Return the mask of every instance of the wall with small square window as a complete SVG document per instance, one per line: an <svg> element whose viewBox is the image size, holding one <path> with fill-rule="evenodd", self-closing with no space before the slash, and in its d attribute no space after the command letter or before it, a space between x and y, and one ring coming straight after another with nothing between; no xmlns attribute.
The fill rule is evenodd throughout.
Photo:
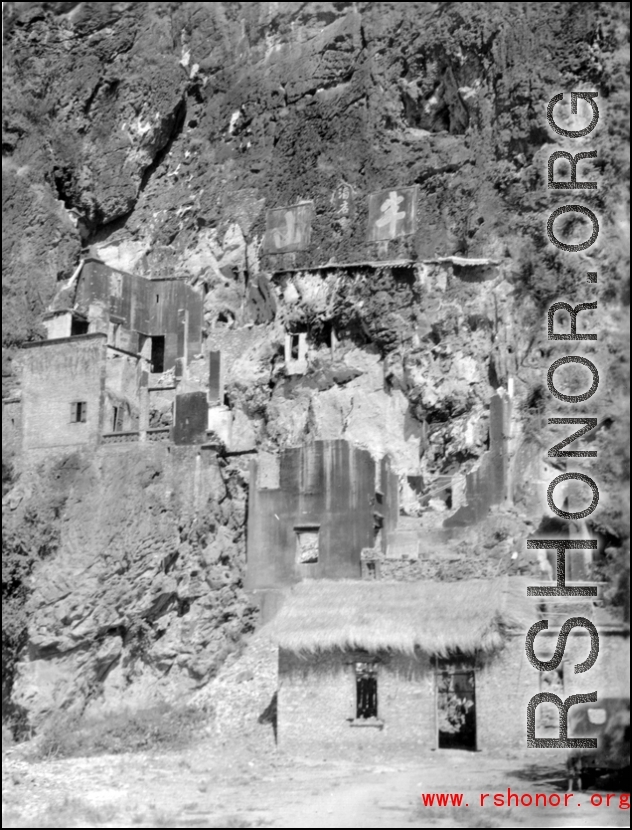
<svg viewBox="0 0 632 830"><path fill-rule="evenodd" d="M414 747L418 749L432 749L436 745L434 699L434 678L429 659L423 655L381 654L333 650L302 657L281 648L279 655L279 688L277 708L278 746L287 749L318 745L334 747Z"/></svg>
<svg viewBox="0 0 632 830"><path fill-rule="evenodd" d="M74 448L97 445L102 434L106 354L106 334L95 334L63 340L43 341L24 348L21 356L23 400L23 448L26 453L55 448Z"/></svg>
<svg viewBox="0 0 632 830"><path fill-rule="evenodd" d="M278 455L278 469L270 476L268 458L260 469L257 462L250 480L248 523L248 552L246 582L248 590L273 588L292 584L304 578L362 578L361 551L383 543L380 534L387 536L397 517L397 482L394 476L389 476L387 488L378 512L375 499L375 462L368 451L356 447L344 440L314 442L304 446L288 448Z"/></svg>
<svg viewBox="0 0 632 830"><path fill-rule="evenodd" d="M319 559L319 526L295 527L296 539L296 561L298 565L314 565L318 563Z"/></svg>

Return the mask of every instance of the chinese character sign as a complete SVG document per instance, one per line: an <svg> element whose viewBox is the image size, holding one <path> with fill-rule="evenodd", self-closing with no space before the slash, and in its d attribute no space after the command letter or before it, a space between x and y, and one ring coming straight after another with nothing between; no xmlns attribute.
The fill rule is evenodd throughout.
<svg viewBox="0 0 632 830"><path fill-rule="evenodd" d="M266 231L264 239L264 252L270 254L292 252L308 249L310 243L313 202L306 202L295 206L268 210L266 220Z"/></svg>
<svg viewBox="0 0 632 830"><path fill-rule="evenodd" d="M390 240L400 237L413 234L415 229L417 194L417 187L411 187L385 190L369 195L369 226L368 237L369 241L377 241Z"/></svg>

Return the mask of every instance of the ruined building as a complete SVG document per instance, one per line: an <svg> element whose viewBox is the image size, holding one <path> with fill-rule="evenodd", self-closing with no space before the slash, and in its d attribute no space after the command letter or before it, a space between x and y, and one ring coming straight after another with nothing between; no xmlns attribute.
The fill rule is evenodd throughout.
<svg viewBox="0 0 632 830"><path fill-rule="evenodd" d="M283 747L299 747L308 737L311 743L495 750L515 745L525 731L520 716L540 680L525 660L521 639L529 623L524 578L496 576L512 549L493 542L499 553L483 579L462 578L468 562L467 532L487 520L491 510L509 509L530 461L513 430L513 381L498 385L485 406L487 441L475 463L427 482L421 460L432 451L431 425L408 419L409 402L379 356L354 345L365 336L353 315L326 316L332 286L388 278L408 291L426 289L447 294L464 273L473 284L490 282L495 273L493 263L452 258L430 263L372 261L307 268L284 267L252 280L235 319L205 318L204 292L179 280L149 279L116 270L95 259L86 259L59 292L44 319L48 339L24 346L21 356L21 394L6 399L3 414L8 434L27 464L80 449L98 453L121 453L132 443L177 455L177 447L189 447L190 500L194 510L202 510L221 459L234 458L248 479L246 566L243 587L259 610L259 623L278 646L277 736ZM628 631L603 613L598 601L576 611L600 622L607 662L602 673L610 688L623 694L619 643ZM268 360L277 386L264 410L253 396L246 372ZM570 639L567 661L555 677L557 693L584 689L565 664L582 653L586 637L579 631ZM543 705L538 712L538 734L555 734L557 717ZM316 325L295 310L303 303L322 314ZM219 563L208 571L212 585L230 577ZM385 425L396 418L403 437L392 443ZM283 240L282 227L272 223L266 247ZM460 369L476 383L476 367L463 356ZM569 558L568 578L577 578L579 559ZM554 561L544 561L542 577L552 579ZM423 352L425 342L414 332L412 345ZM298 215L297 228L310 212Z"/></svg>
<svg viewBox="0 0 632 830"><path fill-rule="evenodd" d="M43 321L48 335L46 340L26 344L22 357L22 450L26 459L35 460L52 451L69 451L80 448L95 448L102 443L166 439L168 430L160 423L155 429L150 421L151 397L173 397L177 379L182 377L191 356L201 349L202 312L199 293L179 280L150 280L113 270L95 259L86 259L58 293Z"/></svg>

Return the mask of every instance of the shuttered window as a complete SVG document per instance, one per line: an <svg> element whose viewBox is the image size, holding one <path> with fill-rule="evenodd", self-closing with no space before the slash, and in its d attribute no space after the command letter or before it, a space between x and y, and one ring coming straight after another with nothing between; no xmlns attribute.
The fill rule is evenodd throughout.
<svg viewBox="0 0 632 830"><path fill-rule="evenodd" d="M79 401L70 403L70 423L85 423L87 416L87 402L83 401Z"/></svg>

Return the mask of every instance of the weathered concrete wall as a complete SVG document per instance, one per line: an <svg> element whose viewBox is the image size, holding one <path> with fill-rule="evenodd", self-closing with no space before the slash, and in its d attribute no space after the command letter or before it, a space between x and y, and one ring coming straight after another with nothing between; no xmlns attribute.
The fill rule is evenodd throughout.
<svg viewBox="0 0 632 830"><path fill-rule="evenodd" d="M175 444L202 444L206 438L208 415L207 397L205 392L192 392L175 395L175 410L173 438Z"/></svg>
<svg viewBox="0 0 632 830"><path fill-rule="evenodd" d="M447 528L462 526L479 522L484 519L492 505L501 503L509 496L508 485L509 459L508 442L511 425L511 400L505 395L495 394L490 400L489 439L489 449L481 458L477 469L466 475L465 494L466 504L460 507L455 514L449 517L444 523Z"/></svg>
<svg viewBox="0 0 632 830"><path fill-rule="evenodd" d="M278 742L283 749L301 748L321 744L341 746L368 747L404 746L428 749L436 747L436 722L434 708L434 675L427 657L421 656L416 658L399 655L383 656L384 662L378 664L377 694L378 698L378 718L384 722L383 729L350 725L356 715L356 679L354 669L354 654L341 652L327 652L317 656L300 658L284 650L279 652Z"/></svg>
<svg viewBox="0 0 632 830"><path fill-rule="evenodd" d="M84 446L96 446L103 429L102 416L105 376L106 337L102 333L53 341L45 341L25 347L23 354L23 448L25 452L46 448L74 448ZM86 423L70 423L71 404L77 401L87 402Z"/></svg>
<svg viewBox="0 0 632 830"><path fill-rule="evenodd" d="M83 267L77 288L76 301L77 307L87 310L95 301L104 303L110 309L110 314L120 319L120 326L150 336L165 335L165 369L172 368L177 357L183 357L184 347L181 310L188 313L187 349L190 356L200 351L203 307L201 294L183 282L176 280L151 280L114 270L98 260L88 258Z"/></svg>
<svg viewBox="0 0 632 830"><path fill-rule="evenodd" d="M256 474L251 477L248 532L248 562L247 589L268 588L289 585L304 578L361 578L360 550L374 545L375 463L367 451L358 449L343 440L333 441L320 441L298 448L287 449L280 456L280 489L259 489ZM316 564L297 564L297 530L301 527L319 527L319 558ZM387 513L384 524L388 524L391 515Z"/></svg>

